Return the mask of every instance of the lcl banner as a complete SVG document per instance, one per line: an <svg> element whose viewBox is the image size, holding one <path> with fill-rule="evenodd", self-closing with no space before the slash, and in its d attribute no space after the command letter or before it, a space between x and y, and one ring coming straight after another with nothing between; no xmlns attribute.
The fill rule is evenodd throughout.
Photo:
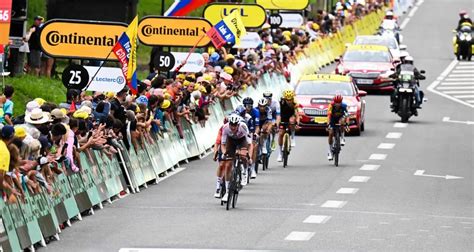
<svg viewBox="0 0 474 252"><path fill-rule="evenodd" d="M11 17L11 10L12 0L0 0L0 45L5 45L9 43L9 36Z"/></svg>

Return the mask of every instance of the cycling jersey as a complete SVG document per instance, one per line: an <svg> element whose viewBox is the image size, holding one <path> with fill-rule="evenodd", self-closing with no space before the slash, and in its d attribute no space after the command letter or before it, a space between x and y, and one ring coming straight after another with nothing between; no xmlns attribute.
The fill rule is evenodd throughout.
<svg viewBox="0 0 474 252"><path fill-rule="evenodd" d="M280 115L280 105L277 101L273 100L272 101L270 105L270 107L272 111L272 116L273 120L271 121L275 122L278 115L279 117Z"/></svg>
<svg viewBox="0 0 474 252"><path fill-rule="evenodd" d="M247 114L250 115L250 118L247 123L249 131L253 133L254 132L255 132L256 127L260 125L260 113L258 109L253 107L249 114L248 112Z"/></svg>
<svg viewBox="0 0 474 252"><path fill-rule="evenodd" d="M244 122L239 122L237 130L234 133L230 128L230 124L228 123L223 126L222 131L221 144L226 144L228 138L236 140L240 139L244 139L248 142L246 143L251 143L251 139L249 134L249 130L247 126Z"/></svg>
<svg viewBox="0 0 474 252"><path fill-rule="evenodd" d="M334 104L333 102L329 105L328 110L328 121L330 125L330 126L334 126L334 124L338 123L340 119L347 115L348 113L347 108L347 104L343 102L338 108L334 106Z"/></svg>
<svg viewBox="0 0 474 252"><path fill-rule="evenodd" d="M280 112L281 118L281 122L285 123L289 123L290 118L296 115L297 109L298 109L298 105L295 100L294 103L295 104L289 104L286 100L282 99L280 102L280 106L281 114Z"/></svg>
<svg viewBox="0 0 474 252"><path fill-rule="evenodd" d="M259 126L261 126L266 125L264 124L270 121L273 121L272 113L272 109L266 105L265 110L263 113L259 110L260 115L259 118ZM257 109L259 108L257 107L256 107Z"/></svg>

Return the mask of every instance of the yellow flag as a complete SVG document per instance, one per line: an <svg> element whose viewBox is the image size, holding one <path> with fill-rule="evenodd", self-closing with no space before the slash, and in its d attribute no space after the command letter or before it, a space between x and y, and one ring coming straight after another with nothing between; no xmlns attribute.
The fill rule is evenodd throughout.
<svg viewBox="0 0 474 252"><path fill-rule="evenodd" d="M236 45L240 44L240 38L242 37L246 34L246 30L241 18L240 13L239 11L232 11L228 16L223 19L223 20L226 25L230 30L231 31L235 38L235 43Z"/></svg>

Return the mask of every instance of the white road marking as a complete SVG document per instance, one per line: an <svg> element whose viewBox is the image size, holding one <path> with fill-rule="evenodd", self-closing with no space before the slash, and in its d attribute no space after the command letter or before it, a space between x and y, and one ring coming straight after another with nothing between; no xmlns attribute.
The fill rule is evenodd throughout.
<svg viewBox="0 0 474 252"><path fill-rule="evenodd" d="M453 97L460 98L474 98L474 95L456 95Z"/></svg>
<svg viewBox="0 0 474 252"><path fill-rule="evenodd" d="M424 174L425 170L418 170L413 174L416 176L430 177L439 178L443 178L447 180L452 179L463 179L463 177L461 177L450 175L443 175L445 176L440 175L436 175Z"/></svg>
<svg viewBox="0 0 474 252"><path fill-rule="evenodd" d="M383 154L373 153L375 154L371 154L369 158L369 160L385 160L387 156L387 154Z"/></svg>
<svg viewBox="0 0 474 252"><path fill-rule="evenodd" d="M473 223L471 222L460 222L461 224L465 224L470 225Z"/></svg>
<svg viewBox="0 0 474 252"><path fill-rule="evenodd" d="M458 70L467 69L473 69L474 71L474 66L466 65L459 65L461 66L458 66L454 69Z"/></svg>
<svg viewBox="0 0 474 252"><path fill-rule="evenodd" d="M451 226L441 226L441 228L445 228L448 229L453 227Z"/></svg>
<svg viewBox="0 0 474 252"><path fill-rule="evenodd" d="M318 224L323 224L327 222L331 217L332 216L322 215L309 215L303 222L303 223Z"/></svg>
<svg viewBox="0 0 474 252"><path fill-rule="evenodd" d="M461 65L474 65L474 61L462 61L457 64Z"/></svg>
<svg viewBox="0 0 474 252"><path fill-rule="evenodd" d="M453 78L460 77L469 77L474 78L474 72L473 74L470 70L469 73L470 74L450 74L449 73L448 78L455 77Z"/></svg>
<svg viewBox="0 0 474 252"><path fill-rule="evenodd" d="M395 145L394 143L382 143L376 148L381 149L393 149Z"/></svg>
<svg viewBox="0 0 474 252"><path fill-rule="evenodd" d="M388 222L379 222L379 225L390 225L390 223Z"/></svg>
<svg viewBox="0 0 474 252"><path fill-rule="evenodd" d="M459 85L474 85L474 81L472 82L442 82L440 86L444 86Z"/></svg>
<svg viewBox="0 0 474 252"><path fill-rule="evenodd" d="M358 226L355 228L362 229L368 229L368 226Z"/></svg>
<svg viewBox="0 0 474 252"><path fill-rule="evenodd" d="M457 91L443 91L443 93L448 94L474 94L474 90L470 91L472 90L462 91L464 90L461 90ZM465 101L468 102L470 101Z"/></svg>
<svg viewBox="0 0 474 252"><path fill-rule="evenodd" d="M408 123L403 123L397 122L392 126L395 128L406 128L408 125Z"/></svg>
<svg viewBox="0 0 474 252"><path fill-rule="evenodd" d="M418 229L420 230L417 230L417 232L429 232L429 230L422 229Z"/></svg>
<svg viewBox="0 0 474 252"><path fill-rule="evenodd" d="M466 100L466 102L470 103L474 103L474 100Z"/></svg>
<svg viewBox="0 0 474 252"><path fill-rule="evenodd" d="M402 134L403 133L397 132L389 132L386 136L386 138L391 139L397 139L401 138Z"/></svg>
<svg viewBox="0 0 474 252"><path fill-rule="evenodd" d="M457 123L461 124L465 124L469 125L474 124L474 121L465 121L455 120L451 120L450 117L443 117L442 121L444 122Z"/></svg>
<svg viewBox="0 0 474 252"><path fill-rule="evenodd" d="M339 201L333 200L330 200L326 201L323 205L322 203L321 207L326 208L341 208L348 203L346 202L348 201Z"/></svg>
<svg viewBox="0 0 474 252"><path fill-rule="evenodd" d="M342 194L353 194L357 193L359 189L357 188L341 188L335 193Z"/></svg>
<svg viewBox="0 0 474 252"><path fill-rule="evenodd" d="M408 17L413 17L415 13L418 9L418 6L415 6L410 12L408 15Z"/></svg>
<svg viewBox="0 0 474 252"><path fill-rule="evenodd" d="M449 77L448 75L448 79L447 77L444 81L450 82L451 81L471 81L474 79L467 77Z"/></svg>
<svg viewBox="0 0 474 252"><path fill-rule="evenodd" d="M408 16L407 19L406 17L400 26L401 29L404 29L406 25L407 25L410 20L410 19Z"/></svg>
<svg viewBox="0 0 474 252"><path fill-rule="evenodd" d="M468 86L473 86L474 84L473 79L466 79L466 81L456 81L455 82L456 78L448 78L454 82L443 81L441 86L439 88L438 86L441 82L437 80L431 83L426 89L431 92L439 95L458 103L465 105L469 107L474 108L474 104L471 104L461 99L463 98L457 98L448 94L442 92L442 90L447 90L468 89L472 89ZM439 77L445 77L453 73L473 73L473 71L468 69L472 67L474 70L474 66L468 65L461 65L457 66L458 62L457 60L453 60L447 67L440 75ZM464 85L468 87L464 88L458 87L457 88L445 86L447 85ZM455 70L460 68L461 70ZM454 71L453 69L456 67ZM468 68L465 67L470 67Z"/></svg>
<svg viewBox="0 0 474 252"><path fill-rule="evenodd" d="M474 86L451 86L447 87L443 86L437 87L438 90L461 90L470 89L474 89Z"/></svg>
<svg viewBox="0 0 474 252"><path fill-rule="evenodd" d="M306 232L292 231L285 239L285 240L292 241L305 241L309 240L313 237L315 233L313 232Z"/></svg>
<svg viewBox="0 0 474 252"><path fill-rule="evenodd" d="M364 164L360 169L360 170L369 171L376 171L380 166L380 165Z"/></svg>
<svg viewBox="0 0 474 252"><path fill-rule="evenodd" d="M367 182L370 178L369 176L354 176L350 178L349 181L350 182L363 183Z"/></svg>
<svg viewBox="0 0 474 252"><path fill-rule="evenodd" d="M470 70L453 70L452 73L472 73L472 71Z"/></svg>
<svg viewBox="0 0 474 252"><path fill-rule="evenodd" d="M425 1L423 0L419 0L416 5L419 6Z"/></svg>

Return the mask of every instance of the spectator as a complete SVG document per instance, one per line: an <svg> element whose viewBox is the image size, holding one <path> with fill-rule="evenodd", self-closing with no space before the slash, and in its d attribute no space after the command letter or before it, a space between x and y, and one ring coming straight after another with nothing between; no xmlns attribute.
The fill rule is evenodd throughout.
<svg viewBox="0 0 474 252"><path fill-rule="evenodd" d="M14 94L14 90L13 86L7 85L6 85L4 89L4 95L3 102L0 97L0 104L2 108L0 112L0 124L7 125L13 125L13 110L14 104L12 100L13 94Z"/></svg>
<svg viewBox="0 0 474 252"><path fill-rule="evenodd" d="M25 40L28 42L30 51L29 56L29 67L30 71L29 73L39 77L41 66L41 57L42 55L40 43L40 31L43 25L44 18L40 16L35 16L33 24L30 28Z"/></svg>

